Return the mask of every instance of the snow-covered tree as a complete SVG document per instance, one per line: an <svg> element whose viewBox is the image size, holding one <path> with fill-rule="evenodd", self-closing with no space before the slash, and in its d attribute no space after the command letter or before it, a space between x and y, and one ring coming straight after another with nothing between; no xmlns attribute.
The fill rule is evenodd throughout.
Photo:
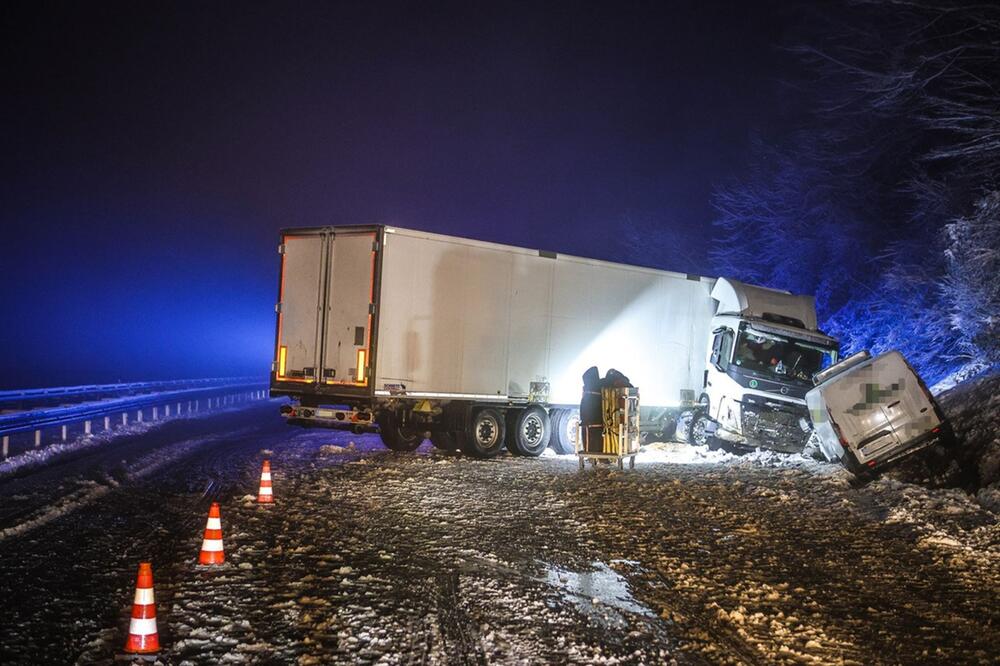
<svg viewBox="0 0 1000 666"><path fill-rule="evenodd" d="M758 141L748 175L715 191L717 238L711 254L718 271L774 287L816 294L821 325L841 339L845 351L900 349L931 382L975 358L998 359L998 324L997 195L982 196L1000 187L1000 5L949 0L854 0L844 5L829 5L809 15L789 52L796 55L806 71L788 87L802 96L808 109L791 128Z"/></svg>
<svg viewBox="0 0 1000 666"><path fill-rule="evenodd" d="M976 204L973 214L945 225L947 269L943 290L949 306L951 326L958 332L961 350L968 359L990 365L1000 363L1000 191L993 191Z"/></svg>
<svg viewBox="0 0 1000 666"><path fill-rule="evenodd" d="M823 158L824 152L817 137L807 134L796 136L791 148L769 146L761 138L754 142L754 161L746 178L717 189L713 201L717 214L715 239L710 257L718 274L794 292L816 294L818 311L823 318L837 310L849 299L859 275L864 274L863 262L868 253L860 218L852 209L859 204L857 193L839 192L840 182Z"/></svg>

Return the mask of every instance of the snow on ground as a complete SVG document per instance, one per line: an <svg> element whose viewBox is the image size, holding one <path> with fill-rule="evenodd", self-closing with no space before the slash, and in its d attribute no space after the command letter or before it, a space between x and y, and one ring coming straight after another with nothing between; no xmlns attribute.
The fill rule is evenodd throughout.
<svg viewBox="0 0 1000 666"><path fill-rule="evenodd" d="M977 492L986 505L990 505L1000 513L1000 440L1000 371L971 381L941 395L938 399L953 427L959 444L957 458L970 475L969 488Z"/></svg>
<svg viewBox="0 0 1000 666"><path fill-rule="evenodd" d="M919 464L860 486L838 465L763 451L741 456L673 443L647 445L631 471L604 465L579 471L575 456L474 460L424 446L413 454L387 452L373 435L287 428L273 415L249 409L243 422L234 414L216 442L170 457L150 475L126 478L92 503L39 529L0 541L0 595L17 601L0 606L0 662L111 664L125 637L136 563L147 556L154 561L163 664L484 663L744 663L753 664L986 663L1000 654L1000 535L996 513L963 488L923 479ZM995 386L987 381L965 395L942 398L971 459L984 461L995 434ZM209 500L221 501L227 564L214 570L195 565ZM276 505L262 508L254 500L262 458L272 460Z"/></svg>
<svg viewBox="0 0 1000 666"><path fill-rule="evenodd" d="M38 448L29 449L0 461L0 480L11 475L48 464L70 455L78 454L94 447L98 447L123 437L138 436L171 421L203 418L224 412L246 408L247 403L238 403L232 406L195 412L188 412L167 417L162 417L156 420L132 421L124 425L114 419L120 419L120 413L113 414L113 424L109 430L101 430L87 434L81 434L70 441L51 444ZM101 427L101 419L94 419L95 428Z"/></svg>
<svg viewBox="0 0 1000 666"><path fill-rule="evenodd" d="M148 421L138 422L134 421L125 425L119 424L110 430L87 434L83 434L70 441L51 444L40 448L27 450L19 454L10 457L0 462L0 479L31 468L42 466L67 455L81 452L89 448L100 446L123 436L136 436L147 432L164 421Z"/></svg>

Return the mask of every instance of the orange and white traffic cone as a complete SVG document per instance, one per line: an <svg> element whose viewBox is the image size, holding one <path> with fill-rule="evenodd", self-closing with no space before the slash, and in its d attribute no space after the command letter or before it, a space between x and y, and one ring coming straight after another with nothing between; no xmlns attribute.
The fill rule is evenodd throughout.
<svg viewBox="0 0 1000 666"><path fill-rule="evenodd" d="M139 566L128 637L124 649L127 654L148 654L160 652L156 619L155 604L151 563L142 561Z"/></svg>
<svg viewBox="0 0 1000 666"><path fill-rule="evenodd" d="M258 503L265 504L274 503L271 476L271 472L269 460L264 460L262 469L258 497Z"/></svg>
<svg viewBox="0 0 1000 666"><path fill-rule="evenodd" d="M224 552L220 508L218 502L213 502L210 508L204 534L203 541L199 557L199 564L204 565L224 564Z"/></svg>

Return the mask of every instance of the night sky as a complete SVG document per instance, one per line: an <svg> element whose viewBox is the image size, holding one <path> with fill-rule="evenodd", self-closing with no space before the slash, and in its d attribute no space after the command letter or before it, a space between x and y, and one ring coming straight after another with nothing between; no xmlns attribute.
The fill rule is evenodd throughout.
<svg viewBox="0 0 1000 666"><path fill-rule="evenodd" d="M5 388L168 378L267 374L272 354L278 229L285 226L378 222L708 275L712 187L742 172L754 130L777 125L795 110L779 84L789 57L776 48L791 20L770 3L677 2L640 4L450 5L416 3L355 7L323 3L34 3L2 6L4 66L2 177L3 272L0 383ZM664 229L682 245L673 252L644 253L620 240L626 218Z"/></svg>

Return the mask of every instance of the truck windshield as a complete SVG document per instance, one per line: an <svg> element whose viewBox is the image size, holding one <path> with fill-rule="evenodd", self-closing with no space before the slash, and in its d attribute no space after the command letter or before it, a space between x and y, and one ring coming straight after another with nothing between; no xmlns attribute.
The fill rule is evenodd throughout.
<svg viewBox="0 0 1000 666"><path fill-rule="evenodd" d="M757 373L809 382L815 373L837 361L837 350L820 346L804 341L746 327L740 334L733 360L733 364Z"/></svg>

